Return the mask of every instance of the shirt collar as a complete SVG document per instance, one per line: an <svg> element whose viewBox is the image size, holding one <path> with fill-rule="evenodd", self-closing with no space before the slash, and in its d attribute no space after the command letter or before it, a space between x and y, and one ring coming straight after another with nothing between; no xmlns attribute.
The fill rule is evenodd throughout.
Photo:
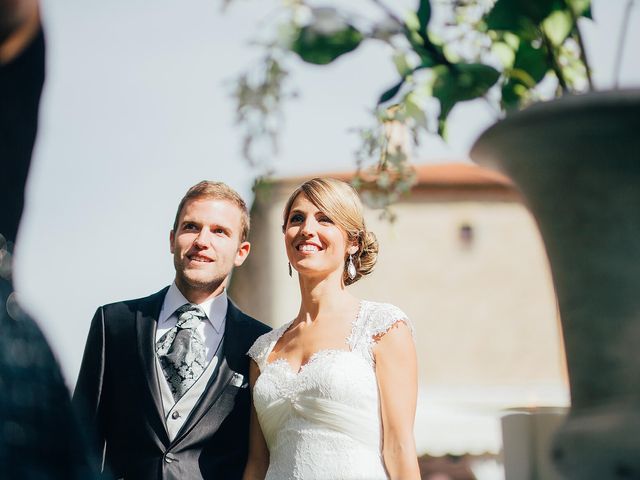
<svg viewBox="0 0 640 480"><path fill-rule="evenodd" d="M221 294L198 305L202 308L215 330L219 333L223 327L227 312L228 306L228 297L225 289ZM173 282L169 288L165 297L159 319L158 320L159 325L165 324L175 313L177 309L186 303L190 303L184 296Z"/></svg>

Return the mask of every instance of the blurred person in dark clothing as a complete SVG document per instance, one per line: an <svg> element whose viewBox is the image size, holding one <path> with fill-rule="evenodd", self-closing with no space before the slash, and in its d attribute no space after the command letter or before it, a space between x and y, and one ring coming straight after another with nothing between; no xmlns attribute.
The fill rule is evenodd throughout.
<svg viewBox="0 0 640 480"><path fill-rule="evenodd" d="M39 102L44 80L44 41L39 18L37 0L0 0L0 193L0 232L8 242L15 242L24 202L24 191L37 129L38 111Z"/></svg>
<svg viewBox="0 0 640 480"><path fill-rule="evenodd" d="M96 472L71 406L69 392L65 384L58 364L38 326L20 307L16 301L11 280L11 256L24 204L24 191L37 130L38 108L45 75L44 42L36 0L0 0L0 477L15 479L96 479Z"/></svg>

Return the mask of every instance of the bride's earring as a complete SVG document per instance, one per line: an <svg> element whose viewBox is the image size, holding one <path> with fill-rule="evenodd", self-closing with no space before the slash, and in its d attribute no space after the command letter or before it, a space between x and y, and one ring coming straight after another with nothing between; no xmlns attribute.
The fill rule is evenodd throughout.
<svg viewBox="0 0 640 480"><path fill-rule="evenodd" d="M290 277L292 277L292 268L290 262L288 262L288 272Z"/></svg>
<svg viewBox="0 0 640 480"><path fill-rule="evenodd" d="M347 273L349 277L351 280L355 279L357 271L353 262L353 255L351 254L350 253L347 268Z"/></svg>

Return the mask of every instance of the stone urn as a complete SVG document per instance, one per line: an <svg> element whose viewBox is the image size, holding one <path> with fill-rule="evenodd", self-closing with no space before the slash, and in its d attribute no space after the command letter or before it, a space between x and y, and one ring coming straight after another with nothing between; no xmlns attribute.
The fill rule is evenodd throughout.
<svg viewBox="0 0 640 480"><path fill-rule="evenodd" d="M640 90L626 90L567 97L551 102L538 104L510 116L487 129L472 147L471 158L479 164L498 170L511 178L523 195L540 228L550 262L560 313L568 366L572 406L566 420L556 434L549 454L563 477L574 480L640 479Z"/></svg>

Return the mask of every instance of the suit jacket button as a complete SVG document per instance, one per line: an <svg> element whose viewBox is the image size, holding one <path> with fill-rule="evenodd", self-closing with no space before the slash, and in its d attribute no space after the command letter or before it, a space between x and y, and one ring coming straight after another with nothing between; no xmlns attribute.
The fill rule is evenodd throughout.
<svg viewBox="0 0 640 480"><path fill-rule="evenodd" d="M175 455L170 452L167 452L164 457L164 461L167 463L171 463L175 460L177 460L175 456Z"/></svg>
<svg viewBox="0 0 640 480"><path fill-rule="evenodd" d="M174 411L171 415L171 418L175 420L176 419L180 418L180 413L178 411Z"/></svg>

